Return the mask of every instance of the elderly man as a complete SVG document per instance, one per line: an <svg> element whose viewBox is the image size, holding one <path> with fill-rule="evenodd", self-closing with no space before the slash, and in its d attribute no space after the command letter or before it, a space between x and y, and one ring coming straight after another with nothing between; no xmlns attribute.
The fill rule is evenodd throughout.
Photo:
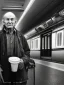
<svg viewBox="0 0 64 85"><path fill-rule="evenodd" d="M27 42L23 35L17 30L15 28L16 20L17 22L15 14L11 12L8 12L4 14L2 22L3 22L3 28L0 33L0 72L1 78L4 79L4 83L8 83L14 85L15 81L17 83L15 85L17 84L20 85L18 84L22 85L26 85L27 79L28 79L27 74L26 66L27 66L30 55L30 50L28 46ZM14 56L21 58L19 59L22 59L23 63L23 65L21 62L19 63L17 72L12 72L11 69L10 62L9 64L8 58L11 57ZM2 77L3 75L3 78ZM25 83L22 83L23 82Z"/></svg>

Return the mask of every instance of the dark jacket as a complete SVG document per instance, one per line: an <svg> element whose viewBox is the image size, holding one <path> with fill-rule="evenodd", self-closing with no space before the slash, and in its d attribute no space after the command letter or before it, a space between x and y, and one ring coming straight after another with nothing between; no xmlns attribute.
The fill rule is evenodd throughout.
<svg viewBox="0 0 64 85"><path fill-rule="evenodd" d="M27 74L26 65L28 65L28 61L30 56L30 51L29 47L25 38L19 31L15 30L14 29L15 42L14 46L15 44L14 49L14 54L11 56L16 56L22 58L24 62L24 67L21 71L19 68L16 74L16 81L23 81L27 80L28 76L27 78ZM6 35L6 31L4 30L3 29L0 33L0 63L1 67L3 70L2 74L5 82L7 82L11 81L10 78L11 74L11 70L10 67L11 69L10 64L8 61L9 56L7 56L7 44Z"/></svg>

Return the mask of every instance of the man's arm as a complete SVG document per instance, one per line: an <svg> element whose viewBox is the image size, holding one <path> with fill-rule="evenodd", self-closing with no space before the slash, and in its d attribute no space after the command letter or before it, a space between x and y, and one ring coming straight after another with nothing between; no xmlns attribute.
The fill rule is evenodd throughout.
<svg viewBox="0 0 64 85"><path fill-rule="evenodd" d="M22 42L24 51L24 56L22 58L24 62L24 63L28 63L29 62L30 54L30 50L26 39L25 38L24 36L23 39L23 44Z"/></svg>
<svg viewBox="0 0 64 85"><path fill-rule="evenodd" d="M2 38L1 34L2 36L2 31L0 31L0 82L2 80L3 83L4 81L2 74L2 70L3 71L1 67L1 36Z"/></svg>
<svg viewBox="0 0 64 85"><path fill-rule="evenodd" d="M0 31L0 68L1 66L1 43L2 45L1 41L2 35L2 31Z"/></svg>
<svg viewBox="0 0 64 85"><path fill-rule="evenodd" d="M21 47L20 45L22 53L23 54L21 58L21 62L19 64L19 68L21 69L25 66L23 65L27 66L29 63L30 55L30 51L27 41L23 35L21 35L20 38L18 36L20 43Z"/></svg>
<svg viewBox="0 0 64 85"><path fill-rule="evenodd" d="M30 51L27 41L23 35L22 36L21 32L17 31L19 41L20 45L20 50L21 48L22 55L21 59L23 59L25 65L26 64L27 64L29 60L30 56Z"/></svg>

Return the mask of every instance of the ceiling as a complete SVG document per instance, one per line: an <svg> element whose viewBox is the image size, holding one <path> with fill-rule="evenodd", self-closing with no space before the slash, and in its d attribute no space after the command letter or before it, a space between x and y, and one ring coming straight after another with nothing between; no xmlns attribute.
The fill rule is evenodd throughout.
<svg viewBox="0 0 64 85"><path fill-rule="evenodd" d="M3 6L23 6L25 2L25 0L4 0L5 5Z"/></svg>
<svg viewBox="0 0 64 85"><path fill-rule="evenodd" d="M35 1L32 6L26 14L23 19L19 24L19 29L21 29L21 32L24 34L31 30L36 26L48 19L52 16L53 16L54 13L58 10L60 10L58 8L63 2L64 4L64 1L62 0L35 0ZM22 15L23 12L28 4L30 0L0 0L0 21L1 19L3 14L8 11L13 11L16 15L18 19L19 21L19 19Z"/></svg>
<svg viewBox="0 0 64 85"><path fill-rule="evenodd" d="M3 4L1 8L2 12L4 13L8 11L13 11L16 15L19 20L20 16L24 10L24 5L26 0L3 0ZM2 15L3 15L3 14L2 13Z"/></svg>
<svg viewBox="0 0 64 85"><path fill-rule="evenodd" d="M27 13L21 22L20 22L19 26L21 29L22 33L24 33L24 34L30 30L34 28L32 27L34 27L42 22L43 22L48 19L52 16L53 16L54 13L58 10L58 6L63 2L64 2L63 0L35 0L35 1L32 6Z"/></svg>

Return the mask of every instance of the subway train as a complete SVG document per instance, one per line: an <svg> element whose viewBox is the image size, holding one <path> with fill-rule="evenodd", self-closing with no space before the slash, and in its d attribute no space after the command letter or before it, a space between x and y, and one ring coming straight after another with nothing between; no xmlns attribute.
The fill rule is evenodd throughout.
<svg viewBox="0 0 64 85"><path fill-rule="evenodd" d="M63 13L64 15L63 3L59 4L58 5L56 8L54 8L52 6L52 10L49 3L48 8L46 8L46 10L48 9L48 12L45 13L47 14L40 18L41 20L42 18L42 22L32 28L29 32L25 33L25 37L27 38L27 41L29 45L31 51L30 52L32 58L47 60L55 62L63 63L64 61L64 18ZM42 14L45 12L41 11L43 12ZM55 11L54 12L54 13L51 12ZM40 17L39 15L38 17ZM54 4L54 1L53 2Z"/></svg>
<svg viewBox="0 0 64 85"><path fill-rule="evenodd" d="M16 29L20 31L25 37L27 40L30 50L30 59L33 59L35 62L35 68L33 67L32 69L28 70L28 84L26 85L64 85L64 0L0 0L0 31L2 28L2 19L3 15L7 12L13 12L17 17L18 22L16 24Z"/></svg>

